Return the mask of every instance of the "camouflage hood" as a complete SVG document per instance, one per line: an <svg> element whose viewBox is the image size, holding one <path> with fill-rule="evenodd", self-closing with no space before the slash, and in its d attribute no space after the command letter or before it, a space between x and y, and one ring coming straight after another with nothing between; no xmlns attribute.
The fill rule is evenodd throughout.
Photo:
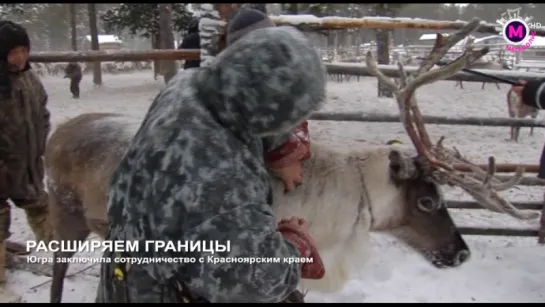
<svg viewBox="0 0 545 307"><path fill-rule="evenodd" d="M223 125L233 130L246 130L256 136L264 136L289 131L300 121L309 116L311 112L319 108L325 98L325 70L318 55L301 32L291 27L276 27L256 30L246 35L221 53L210 66L201 69L196 78L196 87L201 100L209 104L209 108L213 110Z"/></svg>
<svg viewBox="0 0 545 307"><path fill-rule="evenodd" d="M112 178L109 193L110 240L144 240L187 241L216 240L223 243L230 242L231 249L220 253L222 257L272 257L287 258L300 256L297 248L276 231L277 227L271 204L270 177L265 167L262 136L291 129L321 105L325 95L325 74L320 59L310 44L298 30L290 28L270 28L252 32L228 48L208 67L197 70L185 70L177 74L156 98ZM299 282L300 269L297 263L242 264L238 263L217 264L210 262L185 263L179 262L138 264L144 275L165 285L173 278L183 278L192 292L211 302L280 302L295 290ZM183 252L161 250L133 253L133 257L178 257L182 256L201 257L210 256L209 249ZM135 301L160 301L144 297L161 291L134 291ZM139 284L158 284L139 280Z"/></svg>

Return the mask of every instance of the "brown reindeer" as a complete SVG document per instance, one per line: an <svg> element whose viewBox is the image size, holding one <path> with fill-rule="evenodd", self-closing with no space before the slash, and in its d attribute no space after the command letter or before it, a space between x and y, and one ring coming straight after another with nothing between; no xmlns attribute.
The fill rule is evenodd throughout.
<svg viewBox="0 0 545 307"><path fill-rule="evenodd" d="M339 290L348 280L352 265L359 265L368 251L369 233L374 231L392 234L411 246L437 267L452 267L460 265L469 258L469 250L448 213L440 189L420 167L418 160L408 151L392 146L385 146L353 152L332 149L314 142L311 149L314 156L304 164L304 183L291 193L285 195L282 183L273 179L274 202L273 207L277 217L298 216L306 218L311 225L310 231L322 256L326 270L325 279L315 281L303 280L303 288L327 291ZM103 238L107 235L108 226L106 212L108 182L139 126L139 121L121 115L102 113L92 113L78 116L59 126L49 139L46 152L47 185L50 197L50 209L56 240L85 240L91 231ZM63 282L69 263L56 261L62 257L70 257L75 253L58 251L54 255L53 280L51 288L51 302L61 302Z"/></svg>
<svg viewBox="0 0 545 307"><path fill-rule="evenodd" d="M522 103L518 94L512 90L508 90L506 100L507 101L508 113L510 118L518 118L522 119L529 116L533 119L537 118L539 111L539 109L532 107ZM512 126L510 129L510 138L509 140L513 141L518 142L519 133L521 127ZM529 135L532 136L533 134L534 127L531 127Z"/></svg>

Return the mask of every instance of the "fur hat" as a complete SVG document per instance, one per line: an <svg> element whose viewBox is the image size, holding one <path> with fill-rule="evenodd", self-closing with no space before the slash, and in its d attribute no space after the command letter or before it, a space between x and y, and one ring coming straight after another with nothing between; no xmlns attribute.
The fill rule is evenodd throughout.
<svg viewBox="0 0 545 307"><path fill-rule="evenodd" d="M230 45L237 40L246 34L254 30L264 28L275 27L275 24L262 12L258 10L249 8L242 8L233 18L229 23L227 31L227 44Z"/></svg>
<svg viewBox="0 0 545 307"><path fill-rule="evenodd" d="M4 20L0 20L0 60L7 61L7 57L10 51L15 48L21 46L27 47L30 51L30 43L28 35L25 29L21 26L17 24L10 21Z"/></svg>

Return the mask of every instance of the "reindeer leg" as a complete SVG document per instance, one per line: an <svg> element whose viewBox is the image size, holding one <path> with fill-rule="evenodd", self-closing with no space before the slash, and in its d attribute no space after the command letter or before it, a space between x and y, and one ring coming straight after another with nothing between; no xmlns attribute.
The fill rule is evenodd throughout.
<svg viewBox="0 0 545 307"><path fill-rule="evenodd" d="M495 84L498 90L500 90L500 87L498 83L496 82Z"/></svg>
<svg viewBox="0 0 545 307"><path fill-rule="evenodd" d="M481 89L484 89L486 82L483 82L482 85Z"/></svg>

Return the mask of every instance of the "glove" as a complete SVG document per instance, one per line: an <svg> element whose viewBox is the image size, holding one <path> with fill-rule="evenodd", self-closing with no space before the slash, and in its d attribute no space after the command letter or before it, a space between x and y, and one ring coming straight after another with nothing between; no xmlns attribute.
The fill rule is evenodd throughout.
<svg viewBox="0 0 545 307"><path fill-rule="evenodd" d="M310 258L314 259L312 263L303 263L301 267L301 278L308 279L320 279L324 277L325 273L325 269L321 258L317 250L313 239L304 231L299 227L293 224L284 222L280 222L278 225L278 230L283 236L287 240L296 246L299 251L301 257Z"/></svg>

